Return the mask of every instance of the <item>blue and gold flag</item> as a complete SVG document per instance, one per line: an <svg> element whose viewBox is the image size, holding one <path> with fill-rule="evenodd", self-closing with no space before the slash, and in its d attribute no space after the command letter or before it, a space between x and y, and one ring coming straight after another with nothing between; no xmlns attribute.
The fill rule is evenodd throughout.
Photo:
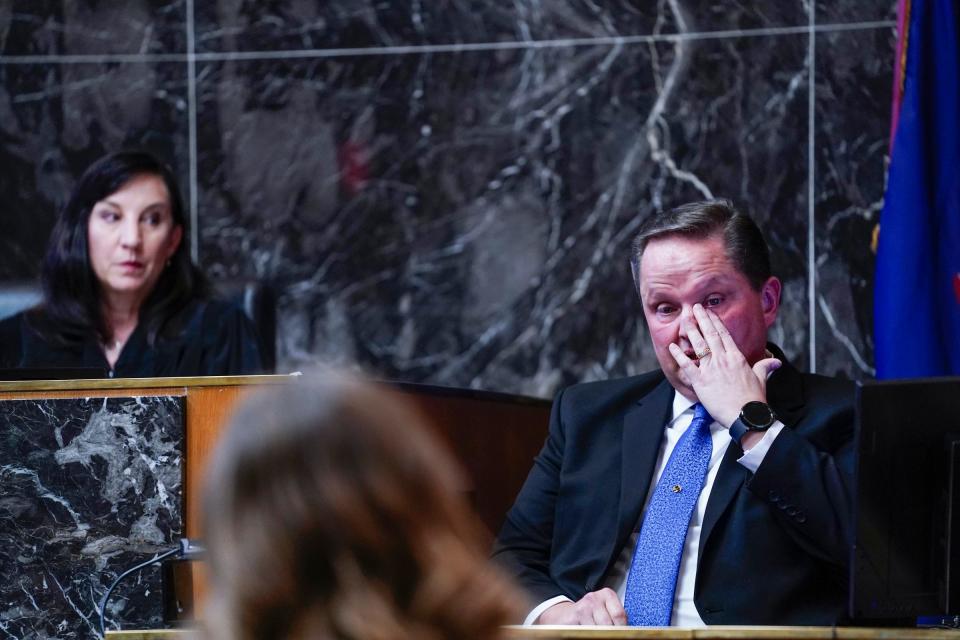
<svg viewBox="0 0 960 640"><path fill-rule="evenodd" d="M903 63L902 88L899 105L894 107L894 130L886 196L881 216L876 265L874 312L875 350L877 378L893 378L960 375L960 37L960 11L955 0L912 0L906 4L898 63Z"/></svg>

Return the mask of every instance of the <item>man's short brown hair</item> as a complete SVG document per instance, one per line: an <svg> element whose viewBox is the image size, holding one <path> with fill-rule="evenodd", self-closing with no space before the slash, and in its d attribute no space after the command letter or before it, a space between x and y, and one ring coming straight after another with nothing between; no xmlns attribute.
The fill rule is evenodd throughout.
<svg viewBox="0 0 960 640"><path fill-rule="evenodd" d="M738 211L729 200L717 199L685 204L663 213L655 214L646 220L632 243L631 250L631 265L635 282L639 293L639 267L642 254L651 240L674 235L695 239L704 239L718 235L723 238L727 256L733 264L758 291L771 275L769 249L761 231L750 217Z"/></svg>

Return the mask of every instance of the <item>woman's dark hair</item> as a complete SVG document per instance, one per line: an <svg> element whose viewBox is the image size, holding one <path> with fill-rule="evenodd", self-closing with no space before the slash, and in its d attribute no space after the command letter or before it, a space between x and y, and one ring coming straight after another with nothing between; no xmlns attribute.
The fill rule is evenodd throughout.
<svg viewBox="0 0 960 640"><path fill-rule="evenodd" d="M37 329L52 341L63 344L80 342L92 333L107 342L111 336L102 314L99 283L90 263L88 240L88 222L94 205L118 190L133 178L143 175L154 175L163 179L169 193L173 223L184 228L183 236L188 237L188 224L177 182L170 168L148 153L133 151L121 151L103 157L90 166L79 179L57 220L51 234L41 272L43 295L42 313L34 314L33 318L42 318L42 322L34 323ZM152 345L168 320L193 298L206 296L208 289L206 278L191 260L187 248L188 242L181 241L140 311L139 321L146 326L148 342Z"/></svg>
<svg viewBox="0 0 960 640"><path fill-rule="evenodd" d="M465 478L445 448L433 437L423 417L395 391L328 371L259 390L238 407L210 462L204 489L204 536L209 552L210 589L204 620L209 638L230 640L333 638L344 640L492 640L503 636L500 627L522 616L524 596L488 559L482 526L461 495Z"/></svg>

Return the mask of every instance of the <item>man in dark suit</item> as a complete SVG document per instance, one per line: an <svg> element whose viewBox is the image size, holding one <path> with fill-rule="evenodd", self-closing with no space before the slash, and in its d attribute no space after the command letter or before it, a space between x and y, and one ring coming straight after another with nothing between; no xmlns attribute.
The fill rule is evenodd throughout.
<svg viewBox="0 0 960 640"><path fill-rule="evenodd" d="M630 378L574 385L560 392L554 403L548 438L499 535L494 555L517 576L539 605L529 613L528 624L626 624L629 615L633 624L835 624L843 618L846 595L853 457L853 386L846 382L798 372L766 338L779 308L781 282L771 275L768 248L756 224L723 200L689 204L647 221L634 242L631 263L660 370ZM674 449L681 450L691 423L703 432L707 451L688 520L684 512L674 565L659 558L662 532L651 512L664 519L658 491L683 493L679 482L662 488ZM664 622L643 622L646 593L665 578L644 576L666 564L669 584Z"/></svg>

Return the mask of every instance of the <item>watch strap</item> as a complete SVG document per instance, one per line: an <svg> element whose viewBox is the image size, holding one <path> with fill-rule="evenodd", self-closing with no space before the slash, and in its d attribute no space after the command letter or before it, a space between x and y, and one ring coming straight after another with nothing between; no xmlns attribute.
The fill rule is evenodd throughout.
<svg viewBox="0 0 960 640"><path fill-rule="evenodd" d="M729 432L732 439L739 444L741 443L743 437L747 432L751 431L739 416L731 425L729 429Z"/></svg>

